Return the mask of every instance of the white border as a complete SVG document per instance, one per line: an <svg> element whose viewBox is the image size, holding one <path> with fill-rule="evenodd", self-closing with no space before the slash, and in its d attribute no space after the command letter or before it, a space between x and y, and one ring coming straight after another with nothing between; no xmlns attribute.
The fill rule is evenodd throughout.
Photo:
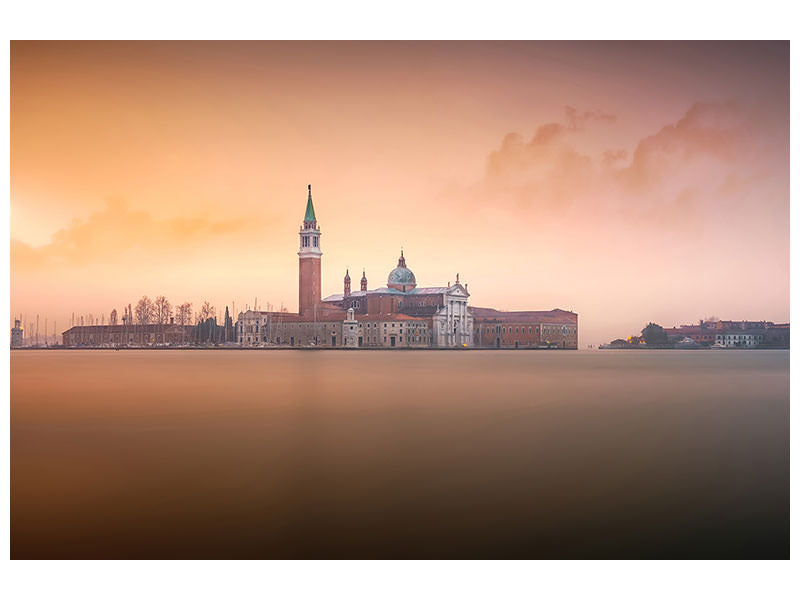
<svg viewBox="0 0 800 600"><path fill-rule="evenodd" d="M679 0L658 5L639 1L546 3L498 2L488 3L411 1L381 4L374 2L309 2L273 5L262 2L171 2L146 0L134 3L82 2L18 2L4 8L4 23L9 39L792 39L797 19L787 2L704 2ZM591 561L359 562L355 561L277 562L218 561L199 562L113 561L9 561L6 543L2 579L11 598L243 598L273 595L285 598L529 598L533 596L565 598L780 598L798 597L794 562L706 561ZM3 213L3 269L9 268L8 208ZM6 516L8 508L9 459L2 461ZM8 452L8 411L4 413L2 452ZM797 525L792 523L792 556L797 556ZM792 448L792 474L799 464L797 447ZM798 410L792 411L792 429L798 430ZM797 262L796 246L792 243L792 272ZM9 48L5 46L3 68L8 70ZM791 210L792 230L797 230L796 211ZM792 174L797 174L797 159L792 155ZM8 541L8 519L3 519L3 531ZM8 309L9 289L3 295L4 308ZM795 110L798 96L793 93L791 106ZM2 100L8 108L9 93ZM798 399L793 387L792 403ZM2 281L9 284L8 271Z"/></svg>

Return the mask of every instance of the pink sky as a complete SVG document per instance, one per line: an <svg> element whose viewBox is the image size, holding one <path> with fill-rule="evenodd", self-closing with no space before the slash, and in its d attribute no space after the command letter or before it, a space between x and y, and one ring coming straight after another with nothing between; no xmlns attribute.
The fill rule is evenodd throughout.
<svg viewBox="0 0 800 600"><path fill-rule="evenodd" d="M563 308L579 312L581 347L637 332L650 319L669 327L711 316L786 321L789 317L788 42L637 43L417 43L13 42L11 49L11 314L67 328L71 313L100 316L147 295L165 294L173 303L210 301L223 311L225 304L297 307L297 231L304 213L306 184L313 183L316 212L323 232L323 295L340 292L345 268L366 269L371 288L384 284L402 246L420 285L443 285L459 272L472 294L471 304L513 310Z"/></svg>

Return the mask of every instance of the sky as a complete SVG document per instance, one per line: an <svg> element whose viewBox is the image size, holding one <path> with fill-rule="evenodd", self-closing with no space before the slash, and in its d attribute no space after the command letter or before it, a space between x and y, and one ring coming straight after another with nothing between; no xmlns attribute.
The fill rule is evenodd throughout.
<svg viewBox="0 0 800 600"><path fill-rule="evenodd" d="M11 316L64 331L74 314L103 318L144 296L166 295L173 303L210 301L222 315L225 306L297 309L298 235L310 183L322 236L322 296L341 292L346 267L357 282L364 268L371 288L383 286L402 248L420 286L444 285L458 274L469 286L470 304L509 310L563 309L578 312L580 347L638 333L649 320L669 327L711 317L786 322L789 318L789 42L15 42L11 46Z"/></svg>

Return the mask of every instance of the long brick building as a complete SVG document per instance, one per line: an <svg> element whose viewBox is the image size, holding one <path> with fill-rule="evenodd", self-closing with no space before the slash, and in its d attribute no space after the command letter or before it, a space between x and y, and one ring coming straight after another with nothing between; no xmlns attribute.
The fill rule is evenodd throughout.
<svg viewBox="0 0 800 600"><path fill-rule="evenodd" d="M62 342L64 346L71 347L89 346L94 347L119 346L158 346L163 345L174 346L197 343L197 328L191 325L163 324L131 324L129 325L101 325L75 326L62 333Z"/></svg>

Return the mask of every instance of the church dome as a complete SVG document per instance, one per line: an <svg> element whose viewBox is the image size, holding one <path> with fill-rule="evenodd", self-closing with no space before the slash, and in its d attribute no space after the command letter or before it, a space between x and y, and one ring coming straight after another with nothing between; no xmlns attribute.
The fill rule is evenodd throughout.
<svg viewBox="0 0 800 600"><path fill-rule="evenodd" d="M398 265L389 274L387 284L388 287L402 291L408 291L416 287L416 280L412 271L406 267L406 265L402 250L401 251L401 255L398 261Z"/></svg>

